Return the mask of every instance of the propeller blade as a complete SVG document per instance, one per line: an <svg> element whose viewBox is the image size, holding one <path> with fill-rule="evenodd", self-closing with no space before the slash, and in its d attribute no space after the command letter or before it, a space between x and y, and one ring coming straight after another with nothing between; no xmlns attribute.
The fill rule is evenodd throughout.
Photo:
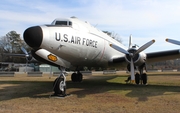
<svg viewBox="0 0 180 113"><path fill-rule="evenodd" d="M24 55L29 56L28 52L24 49L26 48L21 47L21 50L26 54Z"/></svg>
<svg viewBox="0 0 180 113"><path fill-rule="evenodd" d="M125 54L129 54L129 52L122 48L116 45L110 44L110 46L120 52L124 53Z"/></svg>
<svg viewBox="0 0 180 113"><path fill-rule="evenodd" d="M26 67L25 72L27 72L27 66L28 62L26 62Z"/></svg>
<svg viewBox="0 0 180 113"><path fill-rule="evenodd" d="M180 45L180 41L175 40L171 39L166 39L166 41L172 43L173 44Z"/></svg>
<svg viewBox="0 0 180 113"><path fill-rule="evenodd" d="M142 46L137 50L135 54L137 54L144 50L150 46L156 41L154 40L152 40Z"/></svg>
<svg viewBox="0 0 180 113"><path fill-rule="evenodd" d="M129 40L129 49L132 48L132 35L130 35Z"/></svg>
<svg viewBox="0 0 180 113"><path fill-rule="evenodd" d="M131 67L131 80L133 83L135 79L134 72L134 65L133 58L131 58L131 62L130 67L131 65L130 69Z"/></svg>

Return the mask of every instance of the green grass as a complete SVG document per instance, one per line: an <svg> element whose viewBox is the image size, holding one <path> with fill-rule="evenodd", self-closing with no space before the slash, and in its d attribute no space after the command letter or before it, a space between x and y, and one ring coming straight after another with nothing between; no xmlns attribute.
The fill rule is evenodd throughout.
<svg viewBox="0 0 180 113"><path fill-rule="evenodd" d="M179 112L180 98L180 78L179 73L170 73L166 74L158 73L149 73L148 79L149 83L147 86L142 85L126 84L124 81L128 75L119 73L119 75L102 75L84 76L84 79L82 83L74 83L70 81L70 76L67 76L67 93L72 95L63 99L51 98L48 97L53 93L52 88L52 84L55 78L49 79L47 76L43 77L20 77L22 76L14 77L4 77L0 78L0 112L61 112L65 112L69 113L74 112L125 112L130 113L143 112L160 113Z"/></svg>

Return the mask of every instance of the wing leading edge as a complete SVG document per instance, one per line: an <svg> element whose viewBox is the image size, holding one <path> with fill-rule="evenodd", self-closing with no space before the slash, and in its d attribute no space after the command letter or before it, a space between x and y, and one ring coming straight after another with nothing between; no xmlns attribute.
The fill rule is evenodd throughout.
<svg viewBox="0 0 180 113"><path fill-rule="evenodd" d="M149 63L162 61L167 60L175 59L180 58L180 49L176 49L178 50L173 50L163 51L157 52L147 53L147 62Z"/></svg>
<svg viewBox="0 0 180 113"><path fill-rule="evenodd" d="M173 50L163 51L157 52L147 53L147 62L150 63L162 61L174 59L180 58L180 49L176 49L178 50ZM113 63L125 63L126 62L125 57L118 57L120 58L115 58L113 59Z"/></svg>

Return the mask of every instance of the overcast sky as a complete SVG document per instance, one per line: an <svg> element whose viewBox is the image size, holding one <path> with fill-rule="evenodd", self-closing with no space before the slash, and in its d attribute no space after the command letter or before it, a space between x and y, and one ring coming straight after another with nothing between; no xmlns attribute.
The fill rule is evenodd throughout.
<svg viewBox="0 0 180 113"><path fill-rule="evenodd" d="M118 34L122 40L124 45L128 46L128 41L131 33L133 37L133 43L141 46L145 43L153 39L157 40L154 44L145 51L148 52L161 51L175 49L179 49L180 47L166 42L165 41L166 37L170 38L175 39L180 41L180 0L0 0L0 36L5 36L8 32L13 30L22 35L23 37L23 33L26 28L36 25L49 24L56 18L61 17L68 17L75 16L84 21L87 21L101 30L110 31Z"/></svg>

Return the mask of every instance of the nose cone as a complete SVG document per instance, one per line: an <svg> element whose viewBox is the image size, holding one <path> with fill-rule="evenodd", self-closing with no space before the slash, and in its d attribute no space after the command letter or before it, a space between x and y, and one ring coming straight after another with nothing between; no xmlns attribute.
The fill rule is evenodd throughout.
<svg viewBox="0 0 180 113"><path fill-rule="evenodd" d="M31 27L25 30L23 36L25 41L30 47L35 48L39 48L42 42L43 37L43 33L41 27L39 26L33 26L35 27Z"/></svg>

